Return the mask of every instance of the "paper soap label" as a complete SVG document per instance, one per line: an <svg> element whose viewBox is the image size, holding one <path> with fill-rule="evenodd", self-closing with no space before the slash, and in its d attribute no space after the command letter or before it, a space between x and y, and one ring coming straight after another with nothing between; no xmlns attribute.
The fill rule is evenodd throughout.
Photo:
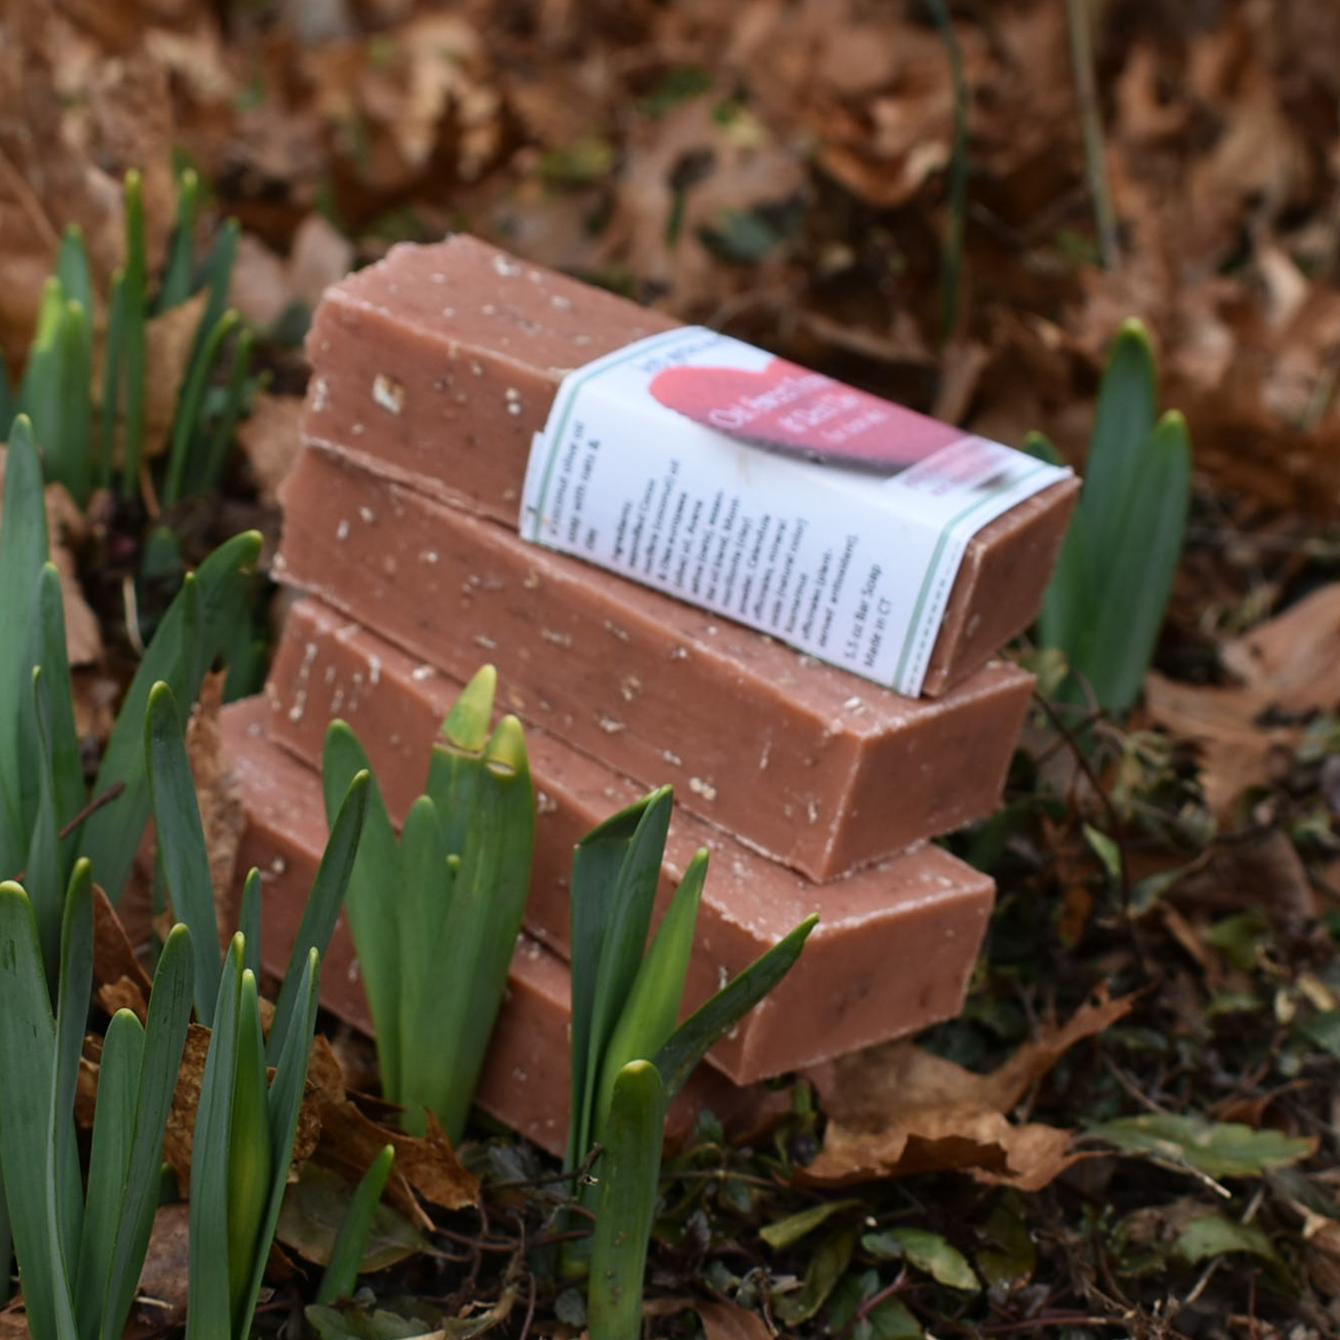
<svg viewBox="0 0 1340 1340"><path fill-rule="evenodd" d="M560 388L544 430L534 438L523 494L520 531L524 538L579 557L776 637L812 655L908 695L919 693L966 544L989 521L1070 473L1003 446L968 434L707 329L684 327L630 345L569 374Z"/></svg>

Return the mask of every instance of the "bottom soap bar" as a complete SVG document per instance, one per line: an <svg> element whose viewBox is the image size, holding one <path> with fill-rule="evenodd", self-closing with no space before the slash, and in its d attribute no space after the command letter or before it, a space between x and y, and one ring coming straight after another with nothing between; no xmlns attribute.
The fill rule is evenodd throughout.
<svg viewBox="0 0 1340 1340"><path fill-rule="evenodd" d="M712 852L685 997L695 1008L813 912L821 918L797 964L781 985L711 1054L712 1063L737 1083L752 1082L926 1028L958 1012L992 906L993 881L936 846L924 846L821 886L749 849L677 805L667 844L660 899L661 909L699 847ZM331 717L342 717L356 730L371 760L393 820L401 822L426 781L431 743L460 686L315 600L307 599L290 610L267 689L266 735L319 769L325 732ZM570 930L568 883L574 845L597 824L638 798L642 789L543 731L527 727L528 749L539 799L533 884L526 914L527 929L566 957Z"/></svg>
<svg viewBox="0 0 1340 1340"><path fill-rule="evenodd" d="M255 699L224 709L224 736L232 770L239 783L246 823L237 859L239 881L251 866L261 870L263 891L263 968L276 974L285 968L327 837L319 780L308 768L251 730L265 719ZM536 941L523 936L514 957L509 982L475 1100L480 1109L557 1156L564 1154L569 1110L570 977L564 962ZM737 1086L706 1065L698 1071L671 1108L666 1139L675 1144L687 1138L700 1111L711 1110L735 1139L746 1139L789 1109L789 1094L756 1086ZM349 1025L370 1033L371 1024L351 939L342 918L322 964L321 1004Z"/></svg>

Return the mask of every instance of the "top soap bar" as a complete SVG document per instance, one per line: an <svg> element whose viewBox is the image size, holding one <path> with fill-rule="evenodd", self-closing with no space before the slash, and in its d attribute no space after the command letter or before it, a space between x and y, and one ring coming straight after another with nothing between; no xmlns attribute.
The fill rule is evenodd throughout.
<svg viewBox="0 0 1340 1340"><path fill-rule="evenodd" d="M350 277L327 292L309 335L308 352L313 368L306 418L307 435L362 457L365 465L516 527L522 486L533 435L544 427L560 383L570 371L628 344L674 328L675 322L603 291L524 262L466 235L431 246L396 246L385 260ZM1036 617L1078 488L1068 478L1006 512L971 538L953 586L921 692L937 697L969 676Z"/></svg>

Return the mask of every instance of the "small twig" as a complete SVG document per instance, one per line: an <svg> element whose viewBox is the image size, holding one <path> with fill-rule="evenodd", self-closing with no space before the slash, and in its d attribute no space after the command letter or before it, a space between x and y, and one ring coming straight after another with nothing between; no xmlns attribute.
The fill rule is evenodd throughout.
<svg viewBox="0 0 1340 1340"><path fill-rule="evenodd" d="M1116 219L1106 172L1103 128L1097 88L1093 46L1092 17L1089 0L1067 0L1067 13L1072 60L1076 83L1087 173L1095 218L1099 256L1104 269L1115 270L1120 260Z"/></svg>
<svg viewBox="0 0 1340 1340"><path fill-rule="evenodd" d="M62 841L71 835L97 812L121 796L125 789L125 781L116 781L106 792L92 800L80 811L59 831L58 838Z"/></svg>
<svg viewBox="0 0 1340 1340"><path fill-rule="evenodd" d="M837 1340L847 1340L859 1323L866 1320L876 1308L908 1287L908 1278L906 1268L902 1268L893 1282L873 1294L861 1304L848 1322L838 1334Z"/></svg>
<svg viewBox="0 0 1340 1340"><path fill-rule="evenodd" d="M487 1190L521 1189L538 1187L564 1182L572 1182L575 1186L580 1185L589 1179L590 1170L603 1152L603 1147L596 1142L592 1147L585 1159L576 1169L559 1171L527 1179L516 1179L485 1183Z"/></svg>

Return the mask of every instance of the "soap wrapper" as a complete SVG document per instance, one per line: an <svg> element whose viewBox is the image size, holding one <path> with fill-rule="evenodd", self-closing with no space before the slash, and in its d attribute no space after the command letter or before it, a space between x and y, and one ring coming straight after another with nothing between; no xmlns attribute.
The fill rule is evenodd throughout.
<svg viewBox="0 0 1340 1340"><path fill-rule="evenodd" d="M724 335L699 327L681 327L645 338L575 370L563 380L543 430L534 436L521 502L520 531L525 539L575 556L775 637L807 654L912 697L919 694L963 554L973 535L1003 513L1071 473L875 397Z"/></svg>

